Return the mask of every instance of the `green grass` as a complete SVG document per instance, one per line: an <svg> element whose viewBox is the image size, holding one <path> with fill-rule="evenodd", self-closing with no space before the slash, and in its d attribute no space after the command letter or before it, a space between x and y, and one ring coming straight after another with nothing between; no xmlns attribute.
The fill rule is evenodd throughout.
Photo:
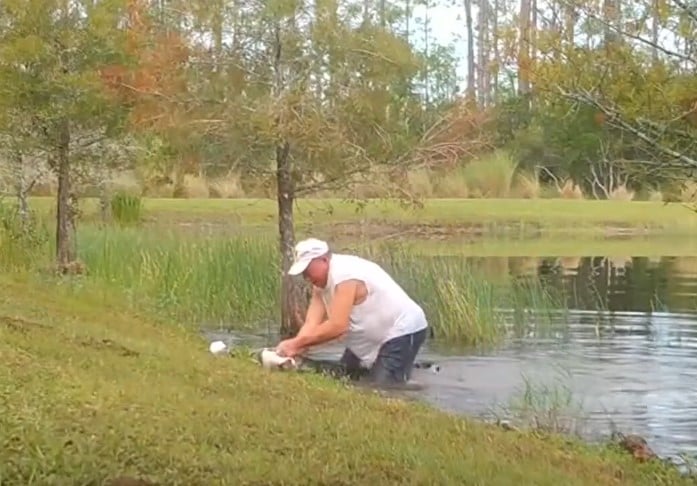
<svg viewBox="0 0 697 486"><path fill-rule="evenodd" d="M517 394L513 396L507 404L495 407L494 414L509 417L514 417L515 422L520 424L523 428L581 437L583 433L582 427L585 423L588 415L583 406L584 397L576 397L568 386L571 377L564 369L559 372L552 382L539 382L523 375L523 385Z"/></svg>
<svg viewBox="0 0 697 486"><path fill-rule="evenodd" d="M474 268L471 263L460 257L432 257L424 258L406 249L393 246L384 246L376 251L375 247L364 249L364 254L383 265L400 283L410 295L414 296L421 303L430 319L437 337L447 342L478 346L488 346L496 344L509 331L517 332L532 327L546 327L552 324L552 310L565 310L565 301L561 292L542 285L537 278L504 279L498 280L486 278L481 270ZM504 309L514 310L514 319L511 326L507 326Z"/></svg>
<svg viewBox="0 0 697 486"><path fill-rule="evenodd" d="M426 232L428 225L481 225L485 231L498 231L503 226L515 226L515 232L541 230L548 233L565 232L603 234L622 228L638 231L660 231L667 234L697 234L697 215L682 205L640 201L541 199L425 199L423 210L404 207L395 201L367 200L361 205L337 199L302 199L297 202L296 212L298 224L305 227L350 222L386 222L423 225ZM195 220L207 219L220 221L233 225L252 225L271 226L276 224L276 201L268 199L143 199L144 216L154 221ZM33 206L43 213L54 211L54 198L36 197L31 200ZM97 213L96 199L83 199L81 209L88 215Z"/></svg>
<svg viewBox="0 0 697 486"><path fill-rule="evenodd" d="M117 291L127 303L141 306L173 320L206 327L223 326L238 330L265 327L271 322L278 322L280 284L277 243L274 238L261 236L204 237L147 228L83 225L78 232L79 257L86 265L89 275L82 285L97 285ZM530 325L529 309L535 310L537 326L545 325L543 310L565 307L562 298L538 284L488 281L461 257L426 257L392 246L360 246L355 250L384 265L415 299L422 304L438 338L466 345L494 345L510 330L495 307L513 308L517 311L515 323L518 327ZM43 245L26 247L21 243L10 245L0 243L0 264L6 261L6 268L31 271L49 267L53 237L44 236ZM18 262L23 262L23 267L17 268Z"/></svg>
<svg viewBox="0 0 697 486"><path fill-rule="evenodd" d="M279 273L276 236L266 233L230 234L154 226L134 227L109 226L98 227L89 222L79 226L79 255L89 270L88 284L102 286L120 294L125 301L153 311L174 321L187 322L192 326L223 327L240 330L272 326L278 321L279 297ZM564 296L557 290L544 287L535 280L513 280L508 272L520 262L486 260L486 265L465 261L464 255L597 255L636 255L639 249L649 254L659 251L669 254L696 254L695 238L660 235L622 240L600 240L588 236L572 242L560 236L550 236L536 240L507 240L488 238L461 245L425 240L412 240L383 244L362 240L337 244L336 251L352 251L368 255L387 267L395 277L425 308L437 337L459 345L488 346L498 343L507 332L544 331L553 320L549 310L565 308ZM51 228L47 226L43 243L27 245L21 238L16 244L0 243L0 265L8 269L32 270L50 265L53 240ZM501 308L514 310L512 322L500 312Z"/></svg>
<svg viewBox="0 0 697 486"><path fill-rule="evenodd" d="M0 284L0 354L3 364L0 374L0 483L9 485L100 484L116 476L144 477L162 484L212 485L241 484L445 484L626 485L692 484L673 471L654 464L638 465L627 455L604 448L587 446L556 436L541 437L522 432L507 432L491 426L447 415L421 405L352 391L326 377L266 372L244 357L213 358L196 335L127 310L127 306L113 294L82 292L78 297L56 282L2 278Z"/></svg>
<svg viewBox="0 0 697 486"><path fill-rule="evenodd" d="M111 210L111 214L115 221L125 225L140 223L142 216L142 200L138 197L124 193L117 193L112 198L110 204Z"/></svg>
<svg viewBox="0 0 697 486"><path fill-rule="evenodd" d="M651 234L653 235L610 238L593 237L588 235L581 235L574 237L570 235L550 235L538 237L516 239L510 238L484 237L472 239L435 240L426 238L399 242L408 246L411 251L427 255L455 255L477 257L580 257L595 256L628 257L697 256L697 234L680 236L665 234Z"/></svg>

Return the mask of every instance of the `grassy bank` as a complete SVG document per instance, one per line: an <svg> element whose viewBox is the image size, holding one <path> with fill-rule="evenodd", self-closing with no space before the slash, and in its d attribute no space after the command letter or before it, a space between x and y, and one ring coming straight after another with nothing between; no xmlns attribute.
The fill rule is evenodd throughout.
<svg viewBox="0 0 697 486"><path fill-rule="evenodd" d="M298 224L303 227L343 223L370 223L417 224L426 232L429 225L475 225L485 232L501 231L506 228L519 232L532 231L605 234L630 229L636 231L659 231L672 234L697 234L697 216L683 205L642 201L548 199L426 199L422 209L406 208L394 201L369 200L360 205L336 199L302 199L297 202L296 213ZM206 221L238 225L275 226L276 202L270 199L145 199L143 203L145 215L152 221ZM31 202L38 211L46 213L54 210L55 199L36 196ZM95 199L86 199L81 201L81 209L87 217L97 214L97 204Z"/></svg>
<svg viewBox="0 0 697 486"><path fill-rule="evenodd" d="M437 412L422 406L353 392L320 377L265 372L244 358L213 358L198 337L125 310L124 303L108 294L82 293L78 298L55 284L12 280L0 276L0 354L4 361L0 377L0 435L4 444L0 452L0 483L9 485L98 484L118 476L141 476L166 484L526 484L545 485L690 484L675 473L652 465L638 465L627 455L568 442L559 438L540 438L525 433L509 432Z"/></svg>
<svg viewBox="0 0 697 486"><path fill-rule="evenodd" d="M221 325L238 330L260 327L260 323L278 320L280 283L276 239L269 237L203 237L152 229L82 226L79 232L79 256L87 266L89 274L81 285L98 286L119 293L125 302L149 309L175 321L210 327ZM496 282L486 278L461 258L424 257L420 254L394 246L355 247L360 254L369 256L383 265L424 306L437 337L472 345L494 345L509 329L495 307L511 308L517 311L516 325L522 328L530 323L528 309L538 310L535 325L545 325L544 310L565 307L561 296L539 284L536 279ZM22 240L0 244L0 264L9 270L34 272L50 265L53 239L45 228L42 239L33 247Z"/></svg>

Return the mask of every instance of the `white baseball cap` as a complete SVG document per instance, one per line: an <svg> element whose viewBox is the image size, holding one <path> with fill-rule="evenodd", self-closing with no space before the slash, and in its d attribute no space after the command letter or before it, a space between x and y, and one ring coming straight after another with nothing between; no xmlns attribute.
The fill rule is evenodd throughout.
<svg viewBox="0 0 697 486"><path fill-rule="evenodd" d="M313 259L320 257L328 253L329 249L328 244L324 241L314 238L310 238L298 242L295 247L295 258L294 262L289 269L287 273L293 276L301 274L307 267Z"/></svg>

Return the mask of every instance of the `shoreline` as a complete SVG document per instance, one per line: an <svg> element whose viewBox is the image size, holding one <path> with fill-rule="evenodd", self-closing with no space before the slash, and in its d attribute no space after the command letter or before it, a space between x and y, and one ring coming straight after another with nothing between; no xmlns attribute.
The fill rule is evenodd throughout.
<svg viewBox="0 0 697 486"><path fill-rule="evenodd" d="M458 232L466 236L481 234L538 234L581 233L609 237L622 237L660 234L681 235L697 235L697 214L682 203L670 203L639 201L552 199L425 199L421 208L408 208L393 200L370 200L354 203L339 199L298 199L295 208L296 225L300 228L349 225L345 231L352 232L357 228L389 226L382 229L382 236L428 231L430 226L432 234ZM277 201L269 199L173 199L143 198L143 216L151 223L195 224L200 222L248 227L271 228L276 226ZM55 199L51 197L30 197L30 207L43 214L53 214ZM98 204L96 198L82 198L79 204L86 218L97 218Z"/></svg>
<svg viewBox="0 0 697 486"><path fill-rule="evenodd" d="M356 380L342 374L338 361L340 354L324 350L305 359L298 370L278 370L277 373L293 373L323 375L334 381L345 383L354 391L361 393L373 393L383 398L404 400L424 405L432 410L458 418L474 421L489 426L499 427L503 430L527 434L556 435L578 441L593 447L619 447L640 460L652 457L671 467L675 467L682 474L692 475L697 479L697 469L693 463L684 459L684 454L689 456L690 452L676 449L671 453L659 453L652 442L639 433L632 433L619 429L613 429L612 421L608 420L606 429L599 426L587 428L583 424L578 430L575 425L574 430L548 429L542 424L537 427L526 423L526 419L511 413L504 417L492 412L454 411L429 402L422 393L426 388L427 382L417 379L411 380L404 385L385 387L362 381L363 373ZM227 344L233 343L226 352L233 356L242 356L249 354L258 358L259 345L249 349L244 338L233 332L225 333L201 331L201 336L205 345L211 339L221 340ZM440 365L438 360L431 356L430 358L418 357L415 363L415 369L439 369ZM574 417L562 414L554 418L563 421ZM581 424L586 419L581 418ZM584 411L579 410L582 416Z"/></svg>
<svg viewBox="0 0 697 486"><path fill-rule="evenodd" d="M146 477L161 483L224 484L259 481L272 483L306 481L349 484L457 483L498 484L618 484L654 484L658 476L673 484L692 484L677 471L657 462L641 463L614 448L587 445L558 435L543 436L522 431L510 431L438 411L427 405L360 394L326 378L266 372L242 356L219 360L206 349L199 334L124 308L118 298L107 293L78 290L17 275L0 277L0 291L9 298L0 303L0 348L6 364L0 388L13 392L1 395L8 412L1 417L3 427L20 447L0 451L9 470L4 479L29 485L30 474L37 485L47 481L98 482L121 476Z"/></svg>

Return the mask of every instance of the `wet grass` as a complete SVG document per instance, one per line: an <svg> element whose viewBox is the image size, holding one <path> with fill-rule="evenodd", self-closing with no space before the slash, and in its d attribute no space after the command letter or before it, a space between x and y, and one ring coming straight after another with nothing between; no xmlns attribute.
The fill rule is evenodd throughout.
<svg viewBox="0 0 697 486"><path fill-rule="evenodd" d="M583 397L575 396L568 385L572 378L568 371L560 369L552 381L540 381L523 375L523 387L510 399L509 403L495 405L492 411L498 420L509 420L526 430L568 435L568 436L583 437L585 433L584 428L587 424L587 414L583 406Z"/></svg>
<svg viewBox="0 0 697 486"><path fill-rule="evenodd" d="M117 294L86 291L76 294L57 281L4 277L0 277L0 354L4 361L0 377L0 464L0 483L9 485L102 484L117 476L144 477L162 484L483 484L491 485L528 484L543 485L692 484L675 472L657 464L637 464L627 455L605 448L587 446L561 437L512 432L438 412L422 405L351 391L337 382L318 376L266 372L243 357L213 358L197 335L129 310Z"/></svg>
<svg viewBox="0 0 697 486"><path fill-rule="evenodd" d="M426 199L422 209L405 207L396 201L378 200L364 200L360 204L338 199L300 199L296 206L297 223L302 226L323 226L345 222L378 222L477 225L487 232L495 232L513 226L516 232L541 231L545 233L604 234L625 228L641 232L655 230L671 234L697 234L697 219L692 211L681 205L642 201L549 199ZM276 218L276 201L268 199L143 199L144 216L153 221L210 219L229 224L274 227ZM54 211L55 199L47 197L36 197L31 200L33 206L42 213ZM99 214L96 199L82 199L80 208L86 216Z"/></svg>

